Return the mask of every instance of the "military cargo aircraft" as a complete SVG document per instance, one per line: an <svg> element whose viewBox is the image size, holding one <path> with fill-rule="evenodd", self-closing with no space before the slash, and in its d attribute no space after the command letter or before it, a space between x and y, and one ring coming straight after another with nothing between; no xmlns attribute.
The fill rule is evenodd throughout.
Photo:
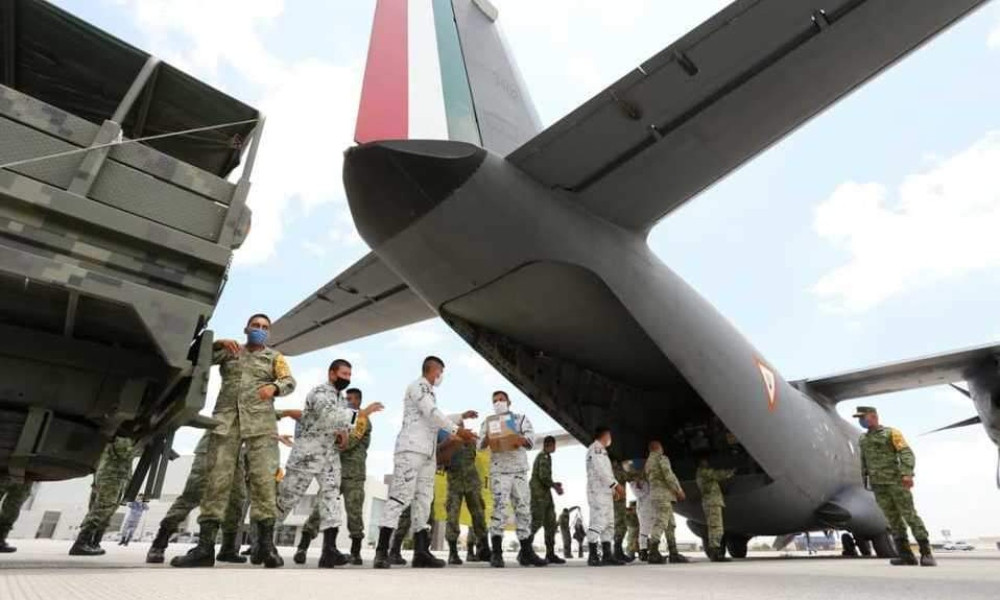
<svg viewBox="0 0 1000 600"><path fill-rule="evenodd" d="M750 537L832 528L850 531L861 545L884 557L894 554L885 521L860 476L858 429L837 416L835 404L848 398L962 380L969 381L983 422L997 441L1000 389L996 358L1000 346L985 347L841 375L790 382L719 313L651 252L645 237L660 219L984 3L980 0L737 0L544 131L497 27L498 10L486 0L378 0L356 129L357 145L346 151L343 178L356 227L372 251L275 323L271 338L285 354L300 354L438 316L499 371L577 439L586 442L597 423L612 426L619 459L643 455L649 439L662 439L689 496L676 507L700 536L706 532L694 479L696 454L709 452L715 465L736 469L726 516L728 550L744 557ZM436 97L440 113L413 118L411 108ZM420 139L436 118L449 139Z"/></svg>

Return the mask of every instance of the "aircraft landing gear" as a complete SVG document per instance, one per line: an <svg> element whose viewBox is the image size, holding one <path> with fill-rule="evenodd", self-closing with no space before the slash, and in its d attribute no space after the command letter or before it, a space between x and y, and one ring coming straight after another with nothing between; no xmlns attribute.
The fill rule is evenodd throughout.
<svg viewBox="0 0 1000 600"><path fill-rule="evenodd" d="M855 558L860 556L867 557L871 557L874 549L874 555L880 558L893 558L897 556L896 551L890 536L886 533L881 534L872 538L856 538L851 534L845 532L842 536L842 556Z"/></svg>
<svg viewBox="0 0 1000 600"><path fill-rule="evenodd" d="M842 557L855 558L859 557L858 549L853 536L849 533L846 532L842 534L841 542L842 546Z"/></svg>
<svg viewBox="0 0 1000 600"><path fill-rule="evenodd" d="M857 541L857 546L860 553L862 557L870 558L872 555L872 545L870 540L863 538Z"/></svg>
<svg viewBox="0 0 1000 600"><path fill-rule="evenodd" d="M727 533L724 538L724 544L730 555L734 558L739 559L743 559L747 556L750 537L742 536L737 534Z"/></svg>
<svg viewBox="0 0 1000 600"><path fill-rule="evenodd" d="M889 534L886 532L872 538L872 546L878 558L889 559L899 557L894 544Z"/></svg>

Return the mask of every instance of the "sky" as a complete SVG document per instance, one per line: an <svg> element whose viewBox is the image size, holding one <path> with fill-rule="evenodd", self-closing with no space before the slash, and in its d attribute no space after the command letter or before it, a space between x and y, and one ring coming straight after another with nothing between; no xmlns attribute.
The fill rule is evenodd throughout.
<svg viewBox="0 0 1000 600"><path fill-rule="evenodd" d="M1000 296L1000 112L1000 4L992 2L660 222L648 240L654 251L737 326L784 376L793 380L999 341L998 300ZM342 151L351 144L375 0L58 0L62 7L263 111L268 116L249 201L255 215L249 239L236 254L231 277L211 324L217 338L240 337L246 317L261 310L277 318L369 251L351 222L341 181ZM544 126L549 125L726 5L718 0L618 0L496 0L502 27ZM445 411L489 410L492 389L510 389L514 410L526 412L540 432L558 427L441 323L430 321L289 360L300 387L276 406L299 407L309 389L322 381L330 360L342 356L354 362L354 383L388 408L374 419L369 474L389 473L404 387L419 375L420 359L433 352L449 364L439 400ZM1000 535L1000 494L996 487L997 451L979 427L926 436L920 434L975 414L970 401L946 387L866 399L880 409L883 422L902 429L917 454L916 503L934 537L947 528L956 536ZM586 504L582 447L557 450L553 469L568 491L556 504ZM176 449L190 452L199 433L181 430ZM209 414L219 382L215 377L205 411ZM841 415L850 415L855 401L840 405ZM678 528L681 538L693 539L685 527Z"/></svg>

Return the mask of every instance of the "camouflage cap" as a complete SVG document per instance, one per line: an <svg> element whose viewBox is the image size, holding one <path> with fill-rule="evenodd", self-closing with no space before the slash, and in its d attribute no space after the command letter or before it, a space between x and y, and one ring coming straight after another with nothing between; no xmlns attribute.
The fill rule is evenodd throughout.
<svg viewBox="0 0 1000 600"><path fill-rule="evenodd" d="M855 414L852 416L855 418L863 416L869 414L877 414L877 409L873 407L867 406L857 406Z"/></svg>

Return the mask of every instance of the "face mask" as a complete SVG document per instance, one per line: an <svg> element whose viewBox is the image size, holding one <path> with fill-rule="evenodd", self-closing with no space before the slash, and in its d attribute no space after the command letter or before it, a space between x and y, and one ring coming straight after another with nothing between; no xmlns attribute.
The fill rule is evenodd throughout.
<svg viewBox="0 0 1000 600"><path fill-rule="evenodd" d="M340 377L336 377L335 382L334 380L333 385L337 391L342 391L347 388L350 384L350 380Z"/></svg>
<svg viewBox="0 0 1000 600"><path fill-rule="evenodd" d="M251 329L247 334L247 340L249 345L260 346L264 345L268 336L268 331L261 329Z"/></svg>
<svg viewBox="0 0 1000 600"><path fill-rule="evenodd" d="M508 412L509 404L510 403L502 401L494 403L494 408L495 414L503 414Z"/></svg>
<svg viewBox="0 0 1000 600"><path fill-rule="evenodd" d="M438 377L431 384L435 387L440 387L443 381L443 373L442 373L438 375Z"/></svg>
<svg viewBox="0 0 1000 600"><path fill-rule="evenodd" d="M868 425L867 418L862 416L863 417L858 417L858 422L859 424L862 429L868 429Z"/></svg>

